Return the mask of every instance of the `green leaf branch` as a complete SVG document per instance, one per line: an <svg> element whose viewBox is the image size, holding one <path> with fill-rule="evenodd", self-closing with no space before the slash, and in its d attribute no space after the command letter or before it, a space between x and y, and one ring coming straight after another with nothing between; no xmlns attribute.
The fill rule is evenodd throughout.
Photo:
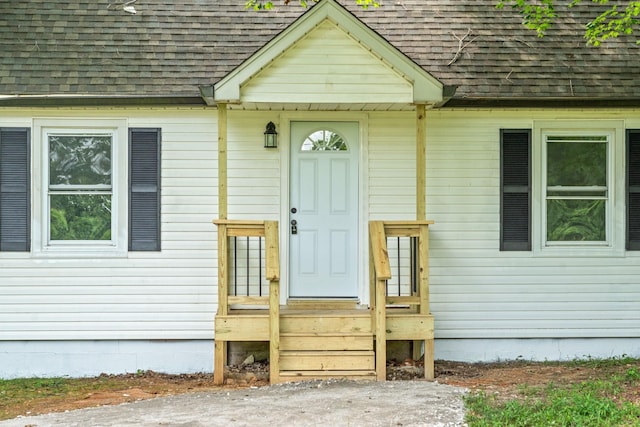
<svg viewBox="0 0 640 427"><path fill-rule="evenodd" d="M265 1L261 0L245 0L245 6L247 9L260 10L269 10L274 8L274 2L269 0ZM365 9L372 7L379 7L381 3L377 0L354 0L356 4ZM307 8L309 5L306 0L298 0L301 7ZM289 5L291 2L291 0L282 0L283 5ZM319 0L310 0L311 3L315 3Z"/></svg>
<svg viewBox="0 0 640 427"><path fill-rule="evenodd" d="M560 1L570 8L583 4L599 7L594 14L594 18L588 22L584 23L584 36L588 44L598 47L604 40L631 35L640 27L640 1L581 0L497 0L496 9L502 9L508 6L518 11L523 19L523 25L536 32L539 37L543 37L547 32L561 17L556 6ZM256 10L269 10L275 7L274 1L268 0L245 0L245 8ZM381 0L351 0L364 9L371 7L377 7L381 6ZM282 5L286 6L292 3L296 3L305 8L319 0L282 0ZM602 7L607 7L603 12Z"/></svg>
<svg viewBox="0 0 640 427"><path fill-rule="evenodd" d="M584 36L588 44L598 46L604 41L608 39L631 35L640 26L640 1L614 2L607 0L591 0L592 6L608 6L602 13L600 8L593 19L585 24ZM558 18L555 0L499 0L496 6L499 10L508 5L519 12L523 18L523 25L535 31L542 38ZM586 2L582 0L570 0L565 3L570 8Z"/></svg>

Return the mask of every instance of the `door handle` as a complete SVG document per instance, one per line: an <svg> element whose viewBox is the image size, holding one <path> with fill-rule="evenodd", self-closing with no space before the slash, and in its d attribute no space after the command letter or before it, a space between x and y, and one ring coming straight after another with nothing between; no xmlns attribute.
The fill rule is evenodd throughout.
<svg viewBox="0 0 640 427"><path fill-rule="evenodd" d="M291 234L297 234L297 221L295 220L291 220Z"/></svg>

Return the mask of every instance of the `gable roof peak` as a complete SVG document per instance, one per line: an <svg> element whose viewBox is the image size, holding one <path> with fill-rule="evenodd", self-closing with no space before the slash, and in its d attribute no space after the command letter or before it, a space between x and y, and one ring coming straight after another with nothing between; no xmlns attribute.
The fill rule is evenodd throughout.
<svg viewBox="0 0 640 427"><path fill-rule="evenodd" d="M241 88L258 73L272 63L284 53L311 32L328 21L358 43L364 46L377 57L413 85L413 103L437 104L443 101L443 84L399 50L342 5L335 0L320 0L285 29L266 44L253 55L242 63L214 86L214 96L215 102L231 103L240 103L242 99Z"/></svg>

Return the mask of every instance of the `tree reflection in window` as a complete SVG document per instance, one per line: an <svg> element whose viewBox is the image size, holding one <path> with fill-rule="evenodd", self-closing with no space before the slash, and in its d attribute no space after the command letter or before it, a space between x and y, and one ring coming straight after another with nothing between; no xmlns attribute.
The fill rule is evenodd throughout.
<svg viewBox="0 0 640 427"><path fill-rule="evenodd" d="M318 130L306 137L302 145L302 151L347 151L347 145L344 139L338 134L330 130Z"/></svg>
<svg viewBox="0 0 640 427"><path fill-rule="evenodd" d="M48 135L49 159L49 237L51 241L83 240L88 241L111 241L111 223L113 190L112 181L112 135Z"/></svg>
<svg viewBox="0 0 640 427"><path fill-rule="evenodd" d="M547 135L546 139L547 147L547 185L546 192L547 242L606 241L607 216L606 211L609 197L607 160L608 142L607 136L571 136Z"/></svg>

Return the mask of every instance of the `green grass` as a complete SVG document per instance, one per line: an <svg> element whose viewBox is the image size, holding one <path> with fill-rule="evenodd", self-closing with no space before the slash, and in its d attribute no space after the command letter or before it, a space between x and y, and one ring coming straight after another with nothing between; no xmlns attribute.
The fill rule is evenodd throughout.
<svg viewBox="0 0 640 427"><path fill-rule="evenodd" d="M140 400L144 398L175 394L198 390L218 389L213 383L213 374L191 374L173 375L157 373L152 371L137 371L139 372L117 375L103 374L97 377L83 378L27 378L7 380L0 379L0 420L14 418L20 415L35 415L44 413L69 410L94 406Z"/></svg>
<svg viewBox="0 0 640 427"><path fill-rule="evenodd" d="M601 369L623 367L634 364L638 364L639 360L625 355L618 356L604 359L600 358L595 358L588 356L583 359L578 359L567 362L546 362L549 363L553 363L557 365L574 366L578 367L595 368Z"/></svg>
<svg viewBox="0 0 640 427"><path fill-rule="evenodd" d="M518 427L535 426L599 427L616 426L640 426L640 405L624 399L627 392L635 393L640 387L640 370L635 359L622 358L618 359L576 361L568 363L580 367L595 368L599 375L595 378L583 382L566 384L557 384L551 383L545 386L532 386L524 384L518 388L516 396L508 399L501 398L496 395L490 395L483 391L473 393L464 398L467 411L467 420L469 427L500 426Z"/></svg>
<svg viewBox="0 0 640 427"><path fill-rule="evenodd" d="M64 378L30 378L28 379L0 380L0 404L13 401L26 395L33 397L36 396L52 396L64 393L68 390L69 384Z"/></svg>
<svg viewBox="0 0 640 427"><path fill-rule="evenodd" d="M39 401L55 401L73 398L80 399L84 397L89 393L104 390L113 390L123 387L124 383L118 377L100 376L102 377L73 379L65 378L26 378L7 380L0 379L0 420L11 418L23 413Z"/></svg>

